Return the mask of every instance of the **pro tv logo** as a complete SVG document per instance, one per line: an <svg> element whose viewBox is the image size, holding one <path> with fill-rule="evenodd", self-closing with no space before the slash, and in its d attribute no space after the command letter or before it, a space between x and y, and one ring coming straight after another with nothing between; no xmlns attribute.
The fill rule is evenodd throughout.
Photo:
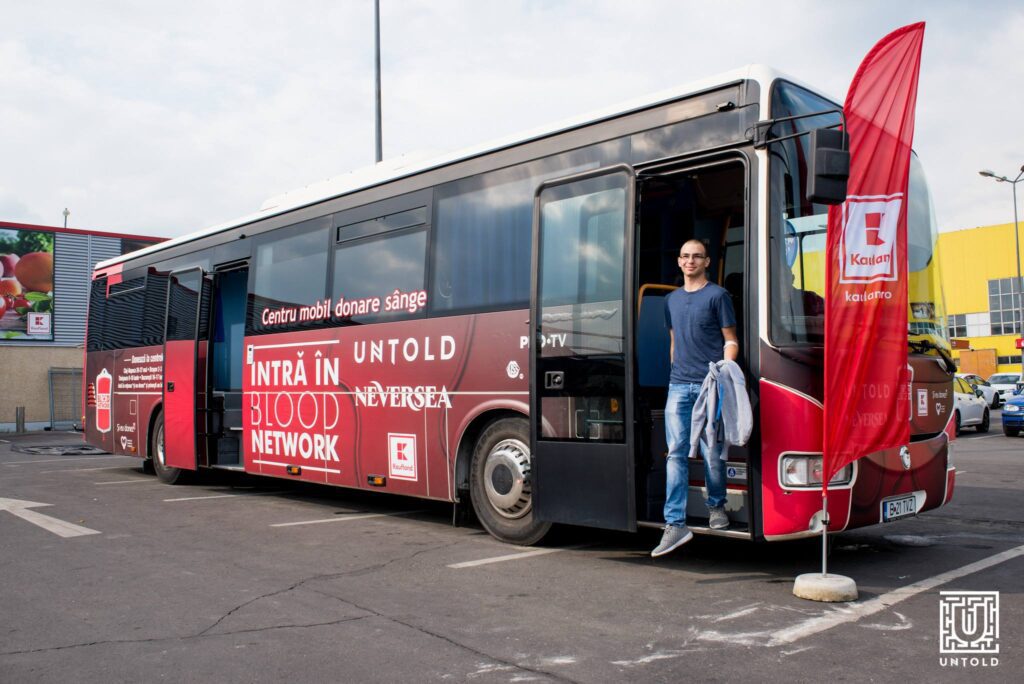
<svg viewBox="0 0 1024 684"><path fill-rule="evenodd" d="M839 251L841 283L866 283L898 280L896 239L898 223L903 202L903 193L885 196L849 196L843 206L843 229Z"/></svg>
<svg viewBox="0 0 1024 684"><path fill-rule="evenodd" d="M999 655L999 591L941 591L940 596L940 653L955 656L974 656L969 664L974 665L984 665L997 664L998 660L983 657ZM947 664L958 665L969 663L951 662Z"/></svg>

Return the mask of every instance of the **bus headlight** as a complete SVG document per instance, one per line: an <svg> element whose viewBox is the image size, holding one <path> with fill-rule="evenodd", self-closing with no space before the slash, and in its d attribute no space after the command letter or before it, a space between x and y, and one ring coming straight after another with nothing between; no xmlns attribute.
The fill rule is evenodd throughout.
<svg viewBox="0 0 1024 684"><path fill-rule="evenodd" d="M822 455L787 455L780 460L780 483L786 487L820 487L822 483ZM834 475L830 481L830 485L844 485L850 483L853 472L853 464L847 464Z"/></svg>

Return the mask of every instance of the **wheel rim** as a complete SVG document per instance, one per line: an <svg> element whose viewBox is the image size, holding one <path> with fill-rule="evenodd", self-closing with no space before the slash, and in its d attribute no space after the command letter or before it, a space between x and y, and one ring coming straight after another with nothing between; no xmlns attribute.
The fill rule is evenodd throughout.
<svg viewBox="0 0 1024 684"><path fill-rule="evenodd" d="M158 426L155 441L155 454L158 462L161 467L166 467L164 443L164 429L162 424Z"/></svg>
<svg viewBox="0 0 1024 684"><path fill-rule="evenodd" d="M508 519L516 519L525 516L532 508L532 491L530 477L530 455L528 446L518 439L507 439L496 444L487 455L484 468L484 487L488 501L493 509L501 516Z"/></svg>

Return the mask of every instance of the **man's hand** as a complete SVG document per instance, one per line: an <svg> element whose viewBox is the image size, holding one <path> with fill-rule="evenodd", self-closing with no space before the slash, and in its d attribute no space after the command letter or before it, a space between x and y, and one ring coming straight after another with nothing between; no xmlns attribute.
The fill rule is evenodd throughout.
<svg viewBox="0 0 1024 684"><path fill-rule="evenodd" d="M725 345L723 351L724 359L736 362L739 355L739 345L735 327L727 327L721 329L725 341Z"/></svg>

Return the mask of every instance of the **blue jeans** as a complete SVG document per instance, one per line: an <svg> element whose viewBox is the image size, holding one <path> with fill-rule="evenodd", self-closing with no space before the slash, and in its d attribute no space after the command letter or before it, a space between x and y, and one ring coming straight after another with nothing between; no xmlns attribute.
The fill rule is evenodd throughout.
<svg viewBox="0 0 1024 684"><path fill-rule="evenodd" d="M665 523L674 526L686 525L686 516L689 480L687 456L690 450L691 418L693 409L700 392L700 384L670 384L665 411L666 438L668 447L668 458L666 466L666 499L664 509ZM708 494L707 505L710 509L723 507L726 500L726 465L723 459L710 459L702 448L705 467L705 478Z"/></svg>

